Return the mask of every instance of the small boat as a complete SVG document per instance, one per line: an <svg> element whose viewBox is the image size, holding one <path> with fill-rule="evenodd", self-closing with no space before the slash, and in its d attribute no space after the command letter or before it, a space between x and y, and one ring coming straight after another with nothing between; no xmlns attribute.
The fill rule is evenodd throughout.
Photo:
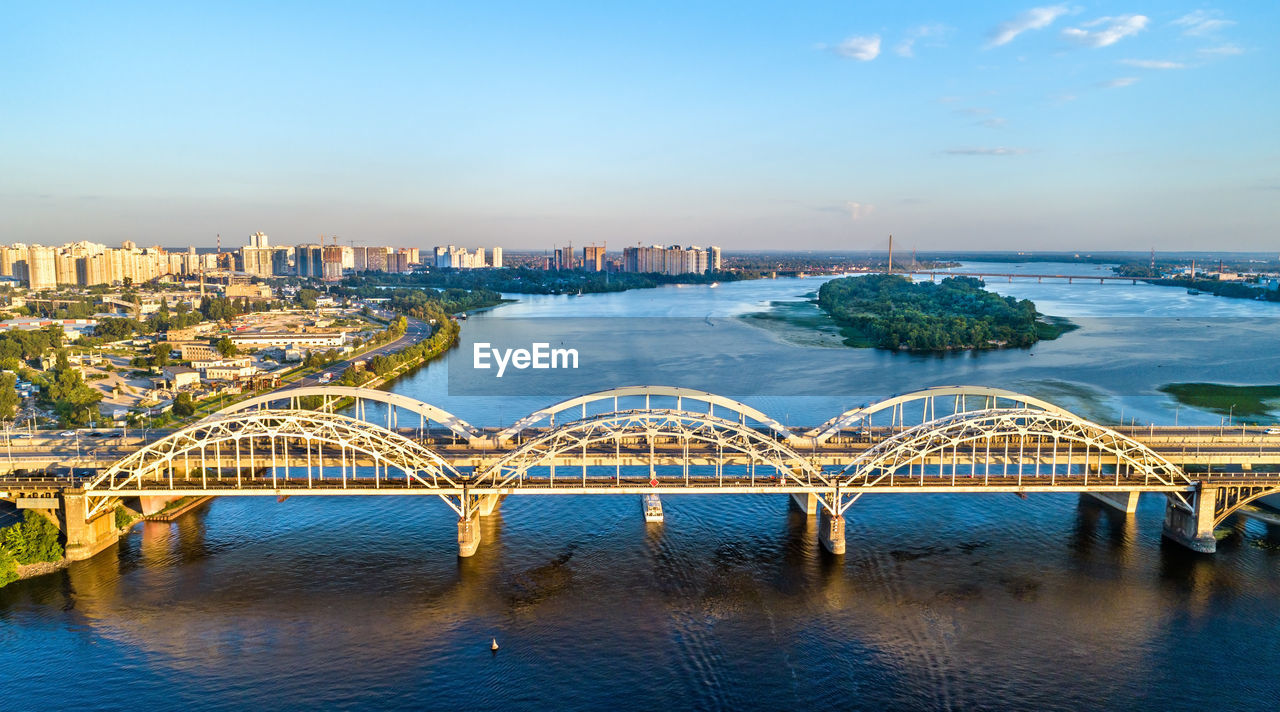
<svg viewBox="0 0 1280 712"><path fill-rule="evenodd" d="M661 502L658 494L651 493L644 496L643 502L644 506L644 514L646 522L663 522L663 511Z"/></svg>
<svg viewBox="0 0 1280 712"><path fill-rule="evenodd" d="M464 312L459 314L457 318L460 320L466 320L468 319L468 315Z"/></svg>
<svg viewBox="0 0 1280 712"><path fill-rule="evenodd" d="M496 638L493 638L491 644L491 651L495 651L499 650L499 646L496 641Z"/></svg>

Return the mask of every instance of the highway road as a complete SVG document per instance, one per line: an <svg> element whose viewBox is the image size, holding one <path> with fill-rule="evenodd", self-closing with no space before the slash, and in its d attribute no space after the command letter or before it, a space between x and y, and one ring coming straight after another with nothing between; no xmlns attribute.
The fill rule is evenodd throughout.
<svg viewBox="0 0 1280 712"><path fill-rule="evenodd" d="M338 377L356 361L366 361L378 355L386 355L423 341L431 336L433 328L429 323L406 316L408 323L406 331L399 339L374 349L341 361L330 364L323 370L314 374L305 377L285 388L321 385L321 378L324 373L332 373L334 378ZM399 315L391 314L388 318L394 318ZM380 318L389 316L379 313Z"/></svg>

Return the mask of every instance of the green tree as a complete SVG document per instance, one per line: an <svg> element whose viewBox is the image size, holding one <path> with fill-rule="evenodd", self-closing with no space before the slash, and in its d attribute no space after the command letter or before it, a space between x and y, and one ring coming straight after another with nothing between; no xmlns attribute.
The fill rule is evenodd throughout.
<svg viewBox="0 0 1280 712"><path fill-rule="evenodd" d="M0 545L0 588L18 579L16 567L17 563L12 553Z"/></svg>
<svg viewBox="0 0 1280 712"><path fill-rule="evenodd" d="M29 510L24 513L23 521L6 528L0 538L0 544L11 553L16 561L20 564L59 561L63 556L63 549L59 541L59 530L48 518Z"/></svg>
<svg viewBox="0 0 1280 712"><path fill-rule="evenodd" d="M169 365L171 349L170 345L166 342L160 342L152 345L151 351L152 355L152 365L157 368L163 368Z"/></svg>
<svg viewBox="0 0 1280 712"><path fill-rule="evenodd" d="M318 305L316 301L319 295L318 291L313 289L305 288L299 290L297 294L297 299L300 305L305 309L314 309Z"/></svg>
<svg viewBox="0 0 1280 712"><path fill-rule="evenodd" d="M96 405L102 398L101 392L85 384L80 372L69 364L65 350L59 350L55 365L50 372L41 394L41 400L47 405L52 406L63 427L83 427L91 422L96 414Z"/></svg>
<svg viewBox="0 0 1280 712"><path fill-rule="evenodd" d="M238 350L234 342L228 336L223 336L215 341L214 346L221 356L226 357L230 357L236 355Z"/></svg>
<svg viewBox="0 0 1280 712"><path fill-rule="evenodd" d="M16 391L17 376L13 373L6 373L0 379L0 421L10 421L15 418L22 401Z"/></svg>
<svg viewBox="0 0 1280 712"><path fill-rule="evenodd" d="M183 392L178 394L173 403L172 411L175 416L186 418L194 414L195 410L195 406L192 397L190 393Z"/></svg>

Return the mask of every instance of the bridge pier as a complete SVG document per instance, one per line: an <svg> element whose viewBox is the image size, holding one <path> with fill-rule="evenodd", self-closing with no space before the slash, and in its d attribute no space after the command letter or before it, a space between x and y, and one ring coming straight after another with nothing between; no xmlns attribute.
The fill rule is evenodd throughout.
<svg viewBox="0 0 1280 712"><path fill-rule="evenodd" d="M1136 512L1137 505L1139 497L1139 492L1134 491L1132 492L1092 492L1084 493L1089 496L1126 514L1132 514Z"/></svg>
<svg viewBox="0 0 1280 712"><path fill-rule="evenodd" d="M497 509L505 495L492 494L490 495L481 495L476 497L475 510L477 516L484 517L492 516L495 510Z"/></svg>
<svg viewBox="0 0 1280 712"><path fill-rule="evenodd" d="M834 555L843 555L846 551L845 528L845 520L842 515L834 514L826 507L822 507L819 516L819 540L822 546Z"/></svg>
<svg viewBox="0 0 1280 712"><path fill-rule="evenodd" d="M61 520L60 524L66 540L65 555L68 560L82 560L90 558L117 541L118 537L115 527L114 509L108 509L91 518L86 517L86 498L83 491L64 491L62 495Z"/></svg>
<svg viewBox="0 0 1280 712"><path fill-rule="evenodd" d="M1215 505L1217 494L1217 488L1202 488L1195 492L1192 502L1193 507L1189 510L1183 504L1172 497L1168 498L1163 528L1164 536L1197 552L1204 553L1214 553L1216 549L1216 539L1214 535Z"/></svg>
<svg viewBox="0 0 1280 712"><path fill-rule="evenodd" d="M458 535L459 557L464 558L473 556L477 551L482 539L480 525L480 516L479 512L473 512L471 516L458 518Z"/></svg>
<svg viewBox="0 0 1280 712"><path fill-rule="evenodd" d="M790 506L798 511L808 515L812 515L816 513L818 506L818 496L813 493L803 493L797 492L790 495Z"/></svg>
<svg viewBox="0 0 1280 712"><path fill-rule="evenodd" d="M143 516L149 516L158 513L171 503L181 498L180 496L160 495L155 496L139 496L141 512Z"/></svg>

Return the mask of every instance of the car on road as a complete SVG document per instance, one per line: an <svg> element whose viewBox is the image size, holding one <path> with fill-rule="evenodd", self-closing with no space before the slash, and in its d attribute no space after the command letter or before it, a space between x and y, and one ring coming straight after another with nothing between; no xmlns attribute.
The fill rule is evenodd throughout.
<svg viewBox="0 0 1280 712"><path fill-rule="evenodd" d="M1265 429L1265 434L1270 435L1280 435L1280 427L1270 427Z"/></svg>
<svg viewBox="0 0 1280 712"><path fill-rule="evenodd" d="M66 438L71 437L75 435L75 431L63 431L58 434L58 437Z"/></svg>

